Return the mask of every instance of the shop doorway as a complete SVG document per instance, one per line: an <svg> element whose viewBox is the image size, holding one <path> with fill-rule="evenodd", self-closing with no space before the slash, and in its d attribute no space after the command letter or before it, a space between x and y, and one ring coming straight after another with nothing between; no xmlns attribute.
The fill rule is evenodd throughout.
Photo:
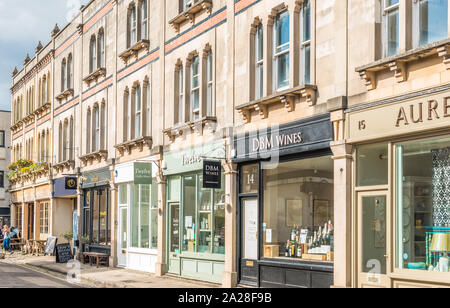
<svg viewBox="0 0 450 308"><path fill-rule="evenodd" d="M118 237L119 241L118 250L118 267L127 267L127 256L128 238L128 234L127 230L128 224L128 211L127 207L120 207L119 210L119 226L118 230L119 234Z"/></svg>
<svg viewBox="0 0 450 308"><path fill-rule="evenodd" d="M358 271L359 275L358 284L359 288L389 288L389 279L387 275L389 262L388 248L390 243L389 238L389 227L387 223L389 214L388 192L384 191L377 191L373 192L364 192L358 193L358 242Z"/></svg>
<svg viewBox="0 0 450 308"><path fill-rule="evenodd" d="M242 245L241 271L241 275L240 279L242 284L258 286L258 274L259 236L258 232L259 228L258 203L258 199L256 198L241 199L242 227L242 237L241 241Z"/></svg>
<svg viewBox="0 0 450 308"><path fill-rule="evenodd" d="M169 228L168 232L169 236L169 245L168 268L168 272L174 274L181 275L181 268L180 255L181 251L180 236L180 203L169 203Z"/></svg>
<svg viewBox="0 0 450 308"><path fill-rule="evenodd" d="M27 224L28 228L27 230L28 240L33 240L34 238L34 214L35 216L34 209L34 204L30 203L29 205L28 203L28 217L27 215L28 220Z"/></svg>

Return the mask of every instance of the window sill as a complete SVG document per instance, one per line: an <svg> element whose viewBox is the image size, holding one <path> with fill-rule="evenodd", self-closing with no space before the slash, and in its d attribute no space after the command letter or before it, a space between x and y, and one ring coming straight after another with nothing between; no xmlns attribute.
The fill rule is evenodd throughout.
<svg viewBox="0 0 450 308"><path fill-rule="evenodd" d="M148 146L149 149L151 149L153 143L152 141L152 137L145 136L147 137L143 137L122 143L114 146L119 152L121 156L125 156L124 155L126 151L130 155L133 149L135 148L139 148L140 153L144 150L144 146Z"/></svg>
<svg viewBox="0 0 450 308"><path fill-rule="evenodd" d="M198 13L206 10L210 15L212 11L212 0L194 0L192 5L173 19L169 21L169 24L174 28L177 33L178 31L179 33L181 24L188 20L193 24L195 23L195 15Z"/></svg>
<svg viewBox="0 0 450 308"><path fill-rule="evenodd" d="M406 82L408 77L407 70L407 64L411 62L415 61L435 55L437 55L441 58L447 69L450 69L450 39L446 39L440 41L419 47L411 50L404 53L382 59L366 65L356 68L356 72L360 74L361 77L365 82L368 91L373 90L377 88L377 73L384 70L389 70L394 72L397 82Z"/></svg>
<svg viewBox="0 0 450 308"><path fill-rule="evenodd" d="M169 138L171 142L175 141L177 137L183 136L186 131L193 133L198 132L203 133L203 129L207 126L212 126L217 123L217 118L215 117L208 116L201 119L184 123L178 124L171 128L164 130L163 133Z"/></svg>
<svg viewBox="0 0 450 308"><path fill-rule="evenodd" d="M251 123L251 115L253 111L258 111L262 119L268 118L269 114L269 106L276 104L284 104L288 112L292 112L295 111L296 101L303 97L306 98L306 102L311 106L315 104L317 92L317 87L312 85L302 85L297 87L281 91L276 92L269 96L256 100L237 106L236 110L240 112L243 118L246 123Z"/></svg>
<svg viewBox="0 0 450 308"><path fill-rule="evenodd" d="M100 151L99 151L84 155L79 157L79 158L86 166L88 163L92 163L96 160L99 163L103 160L101 159L106 160L107 158L107 154L108 154L106 150L102 150Z"/></svg>
<svg viewBox="0 0 450 308"><path fill-rule="evenodd" d="M74 92L74 89L72 88L70 89L68 89L61 93L57 96L56 95L56 99L60 102L64 99L65 99L70 96L73 96Z"/></svg>
<svg viewBox="0 0 450 308"><path fill-rule="evenodd" d="M35 110L33 114L37 117L39 117L44 114L50 111L51 105L52 104L48 102L41 106L37 109Z"/></svg>
<svg viewBox="0 0 450 308"><path fill-rule="evenodd" d="M106 77L106 68L100 68L98 69L83 79L83 81L88 85L86 86L90 87L90 85L93 81L97 82L100 77Z"/></svg>
<svg viewBox="0 0 450 308"><path fill-rule="evenodd" d="M119 57L125 64L126 65L128 64L129 58L135 56L136 60L138 57L139 51L146 48L148 53L150 45L149 40L140 40L135 44L125 51L120 54Z"/></svg>
<svg viewBox="0 0 450 308"><path fill-rule="evenodd" d="M53 167L57 173L64 172L65 169L69 170L73 170L75 167L75 161L73 160L68 160L54 165Z"/></svg>

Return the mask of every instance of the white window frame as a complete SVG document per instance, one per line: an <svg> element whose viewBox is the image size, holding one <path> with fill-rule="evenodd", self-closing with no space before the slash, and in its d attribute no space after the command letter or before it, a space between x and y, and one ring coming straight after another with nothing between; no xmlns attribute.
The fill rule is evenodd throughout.
<svg viewBox="0 0 450 308"><path fill-rule="evenodd" d="M137 9L136 5L134 5L131 10L130 15L130 46L132 46L136 44L138 40L137 25L138 22Z"/></svg>
<svg viewBox="0 0 450 308"><path fill-rule="evenodd" d="M141 39L148 39L148 5L147 0L143 0L141 6Z"/></svg>
<svg viewBox="0 0 450 308"><path fill-rule="evenodd" d="M215 115L214 92L214 62L213 53L211 49L208 53L207 60L207 66L206 75L207 87L206 108L207 108L206 112L207 116L213 116Z"/></svg>
<svg viewBox="0 0 450 308"><path fill-rule="evenodd" d="M383 51L383 58L396 55L399 53L400 45L400 35L399 37L401 24L400 23L400 1L396 4L386 7L386 3L390 0L382 0L382 39L383 45L382 43L383 48L382 53ZM389 13L393 12L397 11L398 18L399 20L399 24L397 29L398 35L397 33L398 38L397 45L397 51L393 54L389 55L389 41L388 37L389 29Z"/></svg>
<svg viewBox="0 0 450 308"><path fill-rule="evenodd" d="M178 74L179 92L178 95L179 95L178 100L178 122L177 124L185 122L182 120L184 119L183 114L184 106L185 102L184 97L185 97L184 92L184 67L182 66L180 66Z"/></svg>
<svg viewBox="0 0 450 308"><path fill-rule="evenodd" d="M274 24L273 29L274 33L273 34L273 56L274 66L273 71L274 83L274 87L276 91L281 91L289 88L289 84L284 86L279 86L278 66L278 62L281 56L285 56L287 53L289 61L289 65L287 69L288 79L288 83L290 82L289 77L289 66L291 65L290 56L290 39L289 42L279 46L277 46L277 24L279 16L287 14L288 18L291 18L289 11L285 9L277 13ZM277 53L277 49L280 49L281 51ZM288 31L291 31L290 27Z"/></svg>
<svg viewBox="0 0 450 308"><path fill-rule="evenodd" d="M264 94L264 28L262 22L256 27L255 44L255 99L259 99L263 98Z"/></svg>
<svg viewBox="0 0 450 308"><path fill-rule="evenodd" d="M135 91L135 110L134 117L135 115L134 124L134 138L138 138L142 137L142 96L141 89L140 85L137 85Z"/></svg>
<svg viewBox="0 0 450 308"><path fill-rule="evenodd" d="M200 112L200 94L201 82L200 59L198 55L196 55L192 60L190 71L190 104L191 116L191 120L194 120L199 116ZM197 94L198 98L198 108L194 109L195 99L195 94ZM194 79L197 78L198 82L198 83L197 87L194 87ZM194 66L197 66L197 73L195 76L194 73Z"/></svg>
<svg viewBox="0 0 450 308"><path fill-rule="evenodd" d="M311 39L312 35L311 14L311 2L312 1L308 0L304 2L303 1L303 5L301 9L300 16L300 57L301 55L300 64L300 80L302 84L310 84L311 82ZM309 38L305 38L305 9L308 8L309 12L309 26L308 24L309 32ZM306 69L306 64L309 60L309 73ZM309 59L307 59L307 52L306 52L309 47ZM308 75L309 78L307 78L307 73ZM304 4L307 2L307 5Z"/></svg>

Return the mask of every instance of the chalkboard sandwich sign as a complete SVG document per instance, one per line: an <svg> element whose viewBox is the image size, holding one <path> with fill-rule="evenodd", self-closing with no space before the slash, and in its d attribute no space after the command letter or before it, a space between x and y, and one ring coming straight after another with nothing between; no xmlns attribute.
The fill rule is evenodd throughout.
<svg viewBox="0 0 450 308"><path fill-rule="evenodd" d="M71 247L69 243L64 243L66 244L61 244L56 246L56 263L68 263L69 261L74 259L72 254Z"/></svg>

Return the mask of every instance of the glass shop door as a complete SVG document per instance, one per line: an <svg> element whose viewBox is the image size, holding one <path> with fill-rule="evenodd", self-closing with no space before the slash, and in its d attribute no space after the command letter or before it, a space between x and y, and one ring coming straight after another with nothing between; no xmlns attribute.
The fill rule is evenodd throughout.
<svg viewBox="0 0 450 308"><path fill-rule="evenodd" d="M169 203L169 207L168 220L169 224L168 227L168 235L169 240L168 245L168 272L172 274L181 275L181 267L180 256L181 252L180 225L180 203Z"/></svg>
<svg viewBox="0 0 450 308"><path fill-rule="evenodd" d="M118 230L119 234L118 239L119 237L118 254L118 267L127 267L127 260L128 238L128 209L125 205L125 207L120 207L119 210L119 226Z"/></svg>
<svg viewBox="0 0 450 308"><path fill-rule="evenodd" d="M258 280L259 274L258 269L259 241L259 237L258 233L259 227L258 202L258 198L247 198L241 200L241 207L242 219L241 223L242 227L241 246L241 260L240 283L247 285L258 286Z"/></svg>
<svg viewBox="0 0 450 308"><path fill-rule="evenodd" d="M388 221L389 217L388 195L387 191L377 191L373 192L358 193L358 205L357 209L358 213L358 230L357 234L358 238L358 287L363 288L386 288L390 287L390 281L387 275L389 268L389 259L388 248L390 244L390 233Z"/></svg>

